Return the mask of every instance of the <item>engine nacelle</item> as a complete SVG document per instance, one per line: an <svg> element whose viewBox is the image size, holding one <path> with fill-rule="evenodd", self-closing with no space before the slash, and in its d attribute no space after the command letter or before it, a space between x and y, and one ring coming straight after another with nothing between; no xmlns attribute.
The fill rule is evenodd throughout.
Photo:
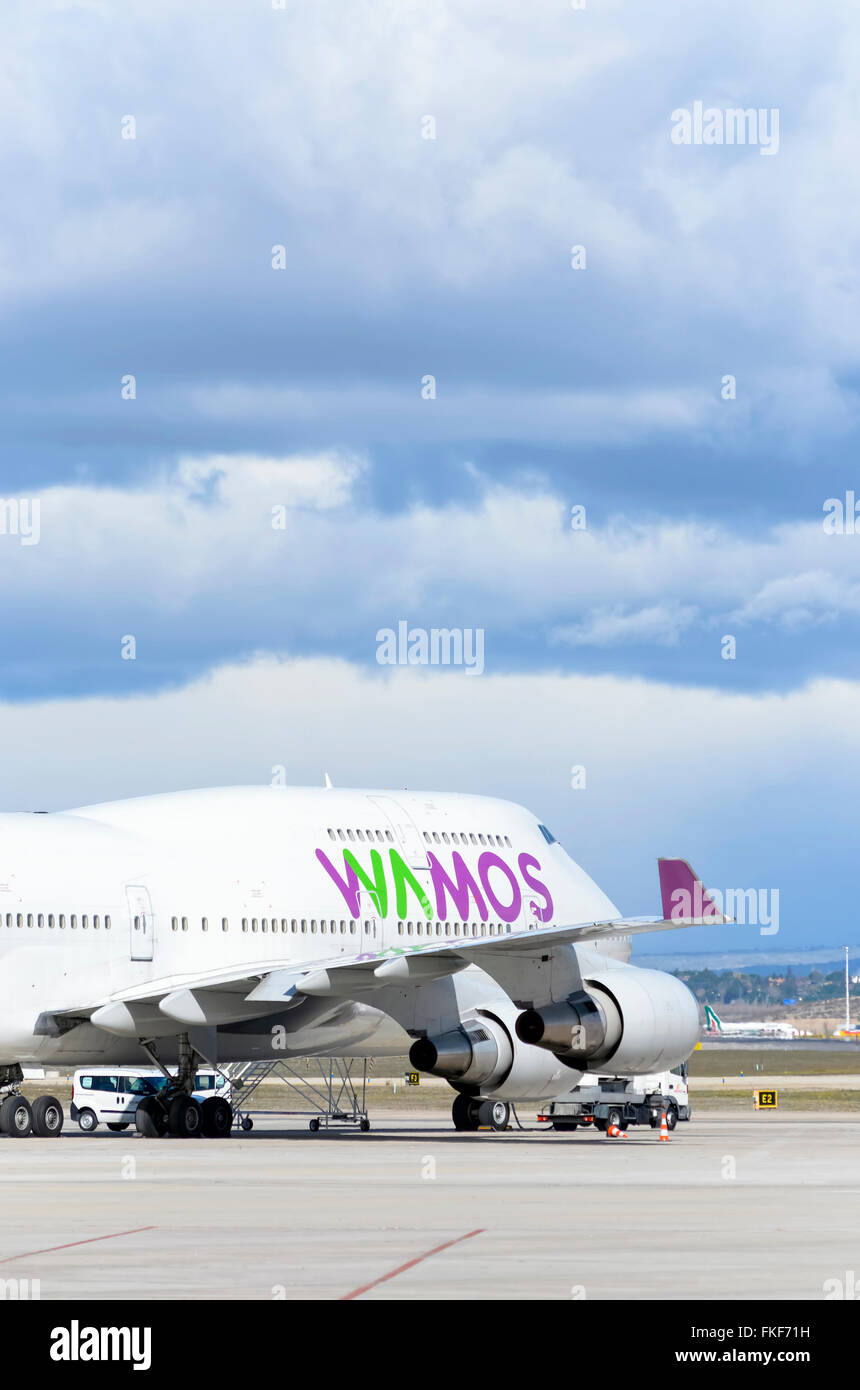
<svg viewBox="0 0 860 1390"><path fill-rule="evenodd" d="M516 1034L522 1042L550 1051L570 1068L582 1071L607 1070L622 1076L666 1070L690 1056L699 1032L698 1006L689 990L678 979L663 972L621 965L612 969L592 971L584 981L585 988L570 995L566 1001L523 1012L516 1021Z"/></svg>
<svg viewBox="0 0 860 1390"><path fill-rule="evenodd" d="M417 1039L410 1049L409 1060L414 1069L443 1077L457 1090L494 1099L513 1100L542 1099L559 1094L571 1085L568 1067L551 1052L524 1044L515 1036L515 1025L519 1010L511 1003L494 1000L491 1007L474 1009L459 1027L444 1034Z"/></svg>

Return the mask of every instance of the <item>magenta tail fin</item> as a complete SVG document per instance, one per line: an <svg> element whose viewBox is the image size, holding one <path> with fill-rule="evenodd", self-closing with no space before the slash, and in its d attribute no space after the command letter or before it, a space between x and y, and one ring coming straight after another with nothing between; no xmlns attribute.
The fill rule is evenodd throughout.
<svg viewBox="0 0 860 1390"><path fill-rule="evenodd" d="M691 867L688 861L681 859L658 858L658 864L663 916L665 920L687 920L717 922L725 922L723 914Z"/></svg>

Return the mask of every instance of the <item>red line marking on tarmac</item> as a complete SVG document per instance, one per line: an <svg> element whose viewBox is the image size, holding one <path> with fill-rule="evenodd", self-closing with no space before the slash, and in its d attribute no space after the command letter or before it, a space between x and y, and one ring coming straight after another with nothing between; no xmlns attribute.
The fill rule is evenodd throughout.
<svg viewBox="0 0 860 1390"><path fill-rule="evenodd" d="M155 1229L154 1224L142 1227L66 1243L52 1247L24 1253L0 1259L0 1265L17 1260L28 1258L45 1253L50 1253L87 1244L120 1237Z"/></svg>
<svg viewBox="0 0 860 1390"><path fill-rule="evenodd" d="M357 1298L380 1284L396 1277L400 1274L416 1266L427 1259L457 1244L484 1233L484 1228L479 1228L454 1239L443 1243L408 1261L376 1279L342 1296L339 1301L345 1301Z"/></svg>

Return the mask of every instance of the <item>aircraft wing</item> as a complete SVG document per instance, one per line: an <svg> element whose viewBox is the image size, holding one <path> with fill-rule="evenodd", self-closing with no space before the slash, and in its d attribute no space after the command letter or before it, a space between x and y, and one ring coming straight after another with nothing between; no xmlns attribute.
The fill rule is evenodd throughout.
<svg viewBox="0 0 860 1390"><path fill-rule="evenodd" d="M413 987L443 979L475 963L496 979L513 997L523 992L516 987L524 977L547 974L545 967L564 947L643 933L715 924L725 921L685 860L659 860L663 917L616 918L536 928L487 937L449 937L392 945L377 952L312 963L270 960L239 971L229 969L171 980L169 988L152 982L84 1009L62 1011L67 1019L87 1020L109 1032L130 1036L169 1031L178 1024L185 1028L220 1025L254 1019L299 1004L304 996L361 999L382 989ZM44 1015L46 1032L58 1027L60 1015ZM683 915L687 909L700 915Z"/></svg>

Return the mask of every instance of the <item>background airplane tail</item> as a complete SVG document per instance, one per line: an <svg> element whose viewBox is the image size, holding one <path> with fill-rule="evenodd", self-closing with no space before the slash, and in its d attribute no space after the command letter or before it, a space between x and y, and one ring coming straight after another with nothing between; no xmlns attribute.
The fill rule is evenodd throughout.
<svg viewBox="0 0 860 1390"><path fill-rule="evenodd" d="M721 1020L719 1018L710 1006L706 1004L705 1009L705 1021L706 1027L718 1031L722 1030Z"/></svg>

